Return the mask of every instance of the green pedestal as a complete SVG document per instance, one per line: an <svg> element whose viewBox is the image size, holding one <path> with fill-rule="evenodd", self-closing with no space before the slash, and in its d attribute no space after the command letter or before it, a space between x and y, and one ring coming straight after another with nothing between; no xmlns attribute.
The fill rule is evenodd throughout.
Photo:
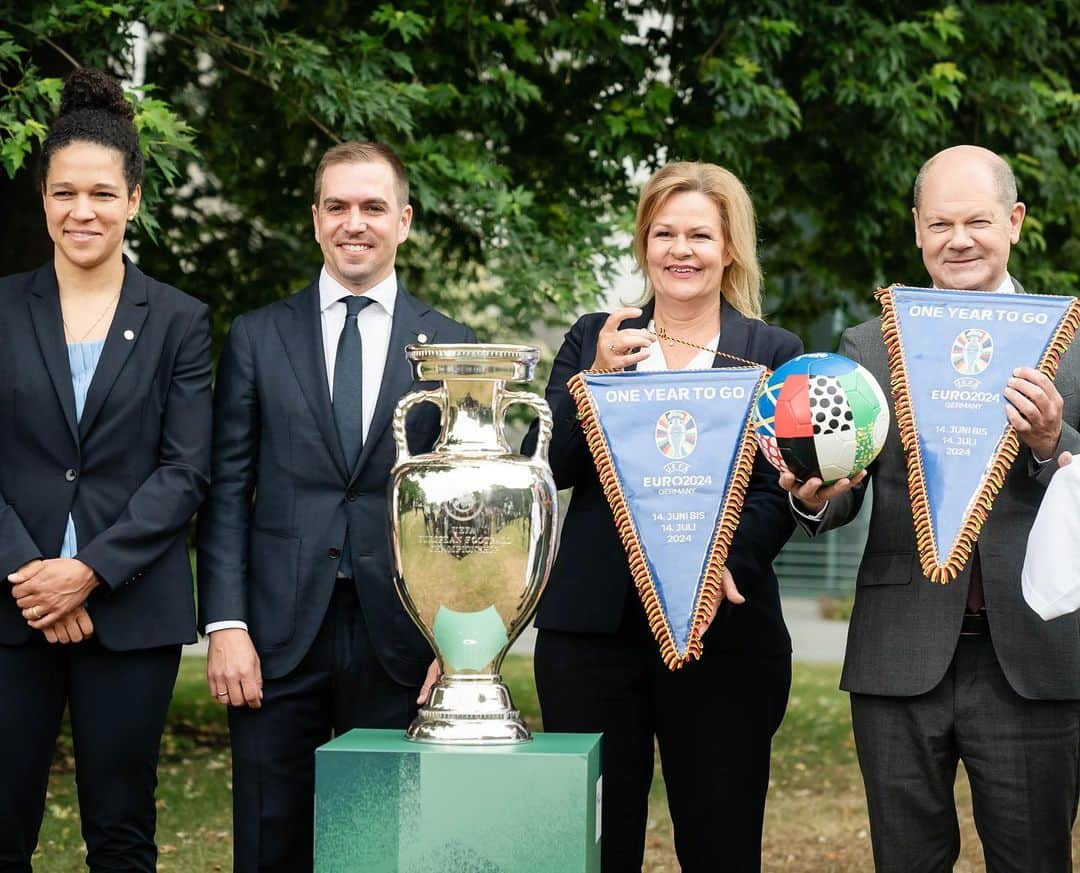
<svg viewBox="0 0 1080 873"><path fill-rule="evenodd" d="M599 873L600 851L598 827L600 760L600 736L592 734L537 734L531 742L508 746L449 746L409 742L399 730L353 730L321 747L316 754L315 873Z"/></svg>

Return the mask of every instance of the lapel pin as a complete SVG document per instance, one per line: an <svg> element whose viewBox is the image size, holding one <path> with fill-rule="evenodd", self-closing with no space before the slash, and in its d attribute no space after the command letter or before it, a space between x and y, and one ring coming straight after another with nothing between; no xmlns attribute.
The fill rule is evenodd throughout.
<svg viewBox="0 0 1080 873"><path fill-rule="evenodd" d="M134 339L135 335L134 330L128 329L123 332L123 336L125 340L130 341Z"/></svg>
<svg viewBox="0 0 1080 873"><path fill-rule="evenodd" d="M425 333L421 333L417 335L417 339L419 343L425 343L429 340Z"/></svg>

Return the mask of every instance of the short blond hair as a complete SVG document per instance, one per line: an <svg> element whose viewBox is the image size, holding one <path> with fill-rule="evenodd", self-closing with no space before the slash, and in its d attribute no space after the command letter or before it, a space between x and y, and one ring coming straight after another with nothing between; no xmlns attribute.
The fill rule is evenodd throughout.
<svg viewBox="0 0 1080 873"><path fill-rule="evenodd" d="M732 258L731 264L724 269L721 285L721 294L734 308L747 317L762 318L762 272L757 259L755 214L748 192L736 176L725 168L707 162L675 162L666 165L653 174L642 190L637 209L633 248L636 263L645 275L645 293L642 303L651 300L654 295L646 268L646 253L650 227L656 215L671 196L684 192L699 192L714 202L719 211L725 248Z"/></svg>

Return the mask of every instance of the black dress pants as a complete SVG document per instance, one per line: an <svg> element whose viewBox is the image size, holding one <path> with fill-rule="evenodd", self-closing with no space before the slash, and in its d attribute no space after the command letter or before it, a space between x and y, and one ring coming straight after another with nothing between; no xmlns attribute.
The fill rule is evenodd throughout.
<svg viewBox="0 0 1080 873"><path fill-rule="evenodd" d="M761 837L770 761L771 739L783 719L791 683L791 655L761 656L719 651L707 632L703 657L673 673L664 665L636 596L628 606L620 630L612 635L539 630L535 654L535 672L545 731L602 732L602 870L606 873L639 873L643 860L649 789L653 776L654 738L659 749L674 831L676 853L684 873L743 873L760 870Z"/></svg>
<svg viewBox="0 0 1080 873"><path fill-rule="evenodd" d="M154 873L157 861L155 792L160 741L179 666L181 646L122 652L108 651L94 638L78 644L50 645L37 633L28 644L18 647L0 646L0 811L0 873L29 873L43 816L49 772L66 704L70 711L82 832L87 849L87 866L96 873Z"/></svg>
<svg viewBox="0 0 1080 873"><path fill-rule="evenodd" d="M231 708L229 715L233 761L234 872L244 873L311 873L313 866L313 833L316 748L352 728L406 728L416 714L419 686L401 686L386 673L374 652L352 580L338 580L328 611L310 649L297 668L284 677L264 680L262 709Z"/></svg>

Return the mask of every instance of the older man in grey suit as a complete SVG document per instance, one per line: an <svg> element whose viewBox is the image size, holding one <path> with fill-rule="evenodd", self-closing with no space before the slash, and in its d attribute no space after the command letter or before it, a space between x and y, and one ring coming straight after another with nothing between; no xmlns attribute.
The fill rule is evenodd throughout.
<svg viewBox="0 0 1080 873"><path fill-rule="evenodd" d="M1018 367L1004 392L1007 416L1024 444L983 528L973 559L953 584L931 584L920 570L907 484L907 467L894 417L883 452L865 474L824 488L819 478L797 483L791 473L780 477L800 523L812 534L848 523L860 510L868 478L874 482L869 537L859 571L841 687L850 692L854 733L868 801L875 865L879 871L925 872L951 870L961 850L953 790L958 761L963 761L971 783L976 825L983 842L987 871L1071 871L1071 830L1077 810L1080 749L1080 620L1075 613L1044 623L1022 600L1020 576L1026 538L1061 451L1080 452L1080 354L1075 343L1063 359L1054 383L1032 368ZM1018 241L1025 214L1010 168L999 156L982 148L960 146L938 153L923 166L915 183L915 238L935 287L967 290L1023 292L1007 270L1010 247ZM868 368L884 387L889 384L888 361L877 318L844 332L840 351Z"/></svg>

